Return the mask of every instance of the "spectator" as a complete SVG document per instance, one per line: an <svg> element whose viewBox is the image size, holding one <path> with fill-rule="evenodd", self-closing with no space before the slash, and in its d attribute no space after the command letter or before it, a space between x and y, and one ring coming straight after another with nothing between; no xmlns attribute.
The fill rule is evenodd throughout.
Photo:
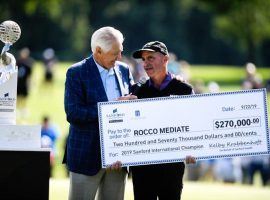
<svg viewBox="0 0 270 200"><path fill-rule="evenodd" d="M246 75L246 76L242 83L242 88L245 89L257 89L262 88L262 79L259 74L256 73L256 66L252 63L247 63L245 67Z"/></svg>
<svg viewBox="0 0 270 200"><path fill-rule="evenodd" d="M203 80L201 79L197 79L193 81L194 89L195 94L200 94L204 93L205 89L205 84Z"/></svg>
<svg viewBox="0 0 270 200"><path fill-rule="evenodd" d="M34 62L33 58L30 57L30 52L29 48L25 47L19 51L19 54L17 59L18 73L17 91L18 101L18 114L22 115L21 116L21 117L25 117L27 113L26 106L26 100L29 94L30 84L32 69Z"/></svg>
<svg viewBox="0 0 270 200"><path fill-rule="evenodd" d="M263 186L266 186L269 179L268 174L269 176L269 161L270 157L268 156L252 156L254 157L249 157L247 158L249 162L247 163L246 168L247 182L252 185L254 181L254 176L256 172L259 172L261 177L261 181Z"/></svg>
<svg viewBox="0 0 270 200"><path fill-rule="evenodd" d="M57 60L56 61L55 52L52 48L48 48L44 50L43 55L43 61L45 69L45 82L52 82L54 77L53 69Z"/></svg>
<svg viewBox="0 0 270 200"><path fill-rule="evenodd" d="M241 170L241 166L240 159L236 157L234 158L227 158L219 159L215 160L214 164L213 169L214 176L216 180L222 181L226 183L230 183L241 182L242 176Z"/></svg>
<svg viewBox="0 0 270 200"><path fill-rule="evenodd" d="M180 75L181 73L180 63L177 60L177 58L175 54L171 52L169 53L169 57L170 55L168 64L167 68L168 66L168 71L171 73L176 75Z"/></svg>
<svg viewBox="0 0 270 200"><path fill-rule="evenodd" d="M148 78L148 76L145 71L143 67L143 64L141 60L136 59L135 62L135 64L133 66L132 74L135 82L139 82L142 78L146 78L144 79Z"/></svg>
<svg viewBox="0 0 270 200"><path fill-rule="evenodd" d="M57 139L59 136L59 132L56 126L52 125L48 116L45 116L43 119L41 130L41 144L42 148L49 148L51 149L50 158L50 176L52 176L52 169L54 165L55 161L56 153L57 153L56 148L56 143Z"/></svg>
<svg viewBox="0 0 270 200"><path fill-rule="evenodd" d="M17 60L18 72L18 78L17 91L17 95L23 98L25 98L28 96L29 92L30 79L32 71L32 68L34 61L30 56L30 50L26 47L22 49L21 49L19 53L19 56Z"/></svg>
<svg viewBox="0 0 270 200"><path fill-rule="evenodd" d="M179 60L179 63L181 67L181 74L180 74L183 79L189 82L191 80L191 76L190 67L191 67L189 63L187 61L183 60Z"/></svg>
<svg viewBox="0 0 270 200"><path fill-rule="evenodd" d="M218 83L213 81L212 81L208 83L208 89L210 93L218 93L220 91L220 87Z"/></svg>

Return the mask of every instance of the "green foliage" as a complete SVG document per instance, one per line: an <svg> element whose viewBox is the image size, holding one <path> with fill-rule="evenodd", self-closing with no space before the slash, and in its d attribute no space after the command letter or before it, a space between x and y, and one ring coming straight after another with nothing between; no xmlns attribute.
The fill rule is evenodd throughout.
<svg viewBox="0 0 270 200"><path fill-rule="evenodd" d="M22 34L20 39L16 44L15 48L19 49L28 46L33 53L33 57L40 59L41 57L41 52L46 48L51 47L55 49L57 53L59 57L67 59L72 55L75 57L79 55L85 55L89 49L89 42L88 44L90 33L89 34L90 25L88 20L89 6L89 1L81 0L38 0L40 1L32 0L24 0L18 1L14 0L6 1L2 4L0 0L1 6L4 5L0 9L0 17L1 21L10 19L16 21L21 26Z"/></svg>
<svg viewBox="0 0 270 200"><path fill-rule="evenodd" d="M58 57L65 60L78 59L90 54L90 37L93 31L103 26L113 26L122 31L125 37L125 50L129 55L135 49L139 48L148 41L155 40L161 40L168 46L169 50L175 53L180 58L192 63L229 64L242 64L248 61L252 61L257 57L256 64L270 64L270 60L267 51L270 41L269 37L270 33L269 6L269 1L255 0L214 0L155 0L151 1L143 0L101 0L95 1L89 0L10 0L0 0L0 21L11 19L15 21L21 26L22 36L13 48L13 52L28 45L36 59L40 59L42 51L46 48L50 47L54 48Z"/></svg>
<svg viewBox="0 0 270 200"><path fill-rule="evenodd" d="M254 62L256 59L256 50L259 46L263 40L270 38L270 1L252 0L242 1L244 0L230 0L226 1L220 0L213 1L207 0L199 0L204 3L217 15L213 19L216 28L215 32L221 37L232 43L237 42L242 49L247 51L247 60Z"/></svg>
<svg viewBox="0 0 270 200"><path fill-rule="evenodd" d="M229 13L225 13L215 18L215 22L219 30L219 34L223 35L227 38L232 36L238 39L241 44L246 48L251 39L253 43L259 45L262 40L268 37L269 39L270 31L270 16L269 12L270 6L270 1L241 1L237 3L237 7L232 7L234 8L227 12Z"/></svg>
<svg viewBox="0 0 270 200"><path fill-rule="evenodd" d="M49 16L54 17L59 16L60 12L60 10L61 0L38 0L40 1L32 0L26 0L23 8L24 8L26 14L30 15L34 15L38 10L42 10L44 13L48 13Z"/></svg>

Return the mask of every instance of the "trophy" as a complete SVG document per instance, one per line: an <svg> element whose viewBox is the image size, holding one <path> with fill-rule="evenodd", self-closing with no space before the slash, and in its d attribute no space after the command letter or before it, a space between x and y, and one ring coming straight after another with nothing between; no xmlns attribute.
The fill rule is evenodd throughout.
<svg viewBox="0 0 270 200"><path fill-rule="evenodd" d="M4 51L8 51L10 46L14 43L19 39L21 34L21 30L19 26L16 22L8 20L9 21L4 21L4 22L0 24L0 39L4 44L5 42L5 47L3 49L1 54L3 54Z"/></svg>
<svg viewBox="0 0 270 200"><path fill-rule="evenodd" d="M21 34L21 30L19 26L16 22L8 20L0 24L0 40L5 44L2 50L0 60L0 85L8 80L9 80L12 74L17 71L16 66L16 61L13 55L7 52L10 48L10 46L14 43L19 39Z"/></svg>
<svg viewBox="0 0 270 200"><path fill-rule="evenodd" d="M0 40L5 44L2 50L0 57L0 124L16 124L16 110L17 88L17 73L18 71L16 65L16 59L12 54L8 53L10 46L16 42L20 38L21 30L18 24L13 21L5 21L0 24Z"/></svg>
<svg viewBox="0 0 270 200"><path fill-rule="evenodd" d="M2 50L0 57L0 131L0 149L17 149L28 148L26 149L40 148L40 129L40 125L30 126L32 125L16 125L16 112L17 90L17 78L18 70L16 66L16 60L14 56L8 52L11 46L19 39L21 34L21 30L19 26L16 22L8 20L0 24L0 40L5 44Z"/></svg>

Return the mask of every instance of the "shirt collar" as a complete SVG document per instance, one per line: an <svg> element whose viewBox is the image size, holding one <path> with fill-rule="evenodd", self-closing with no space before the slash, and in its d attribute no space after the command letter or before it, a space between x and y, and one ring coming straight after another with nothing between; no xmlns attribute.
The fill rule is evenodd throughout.
<svg viewBox="0 0 270 200"><path fill-rule="evenodd" d="M168 72L165 78L162 82L160 86L161 87L156 89L162 90L167 87L170 82L171 82L172 78L173 78L171 73ZM149 86L155 87L156 88L154 85L154 84L150 78L149 81Z"/></svg>
<svg viewBox="0 0 270 200"><path fill-rule="evenodd" d="M114 73L114 72L113 68L111 68L108 70L97 63L93 57L95 64L96 64L100 74L104 72L108 73L109 75L113 75Z"/></svg>

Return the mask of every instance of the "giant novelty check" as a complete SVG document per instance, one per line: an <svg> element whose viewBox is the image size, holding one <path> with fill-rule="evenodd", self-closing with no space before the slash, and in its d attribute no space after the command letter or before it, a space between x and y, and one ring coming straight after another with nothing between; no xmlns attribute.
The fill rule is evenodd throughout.
<svg viewBox="0 0 270 200"><path fill-rule="evenodd" d="M187 155L195 156L197 160L234 157L235 156L246 156L270 154L270 144L267 113L267 98L265 89L232 92L166 97L124 101L104 102L98 103L102 166L104 168L117 161L121 161L123 166L130 166L152 164L175 162L183 161Z"/></svg>

